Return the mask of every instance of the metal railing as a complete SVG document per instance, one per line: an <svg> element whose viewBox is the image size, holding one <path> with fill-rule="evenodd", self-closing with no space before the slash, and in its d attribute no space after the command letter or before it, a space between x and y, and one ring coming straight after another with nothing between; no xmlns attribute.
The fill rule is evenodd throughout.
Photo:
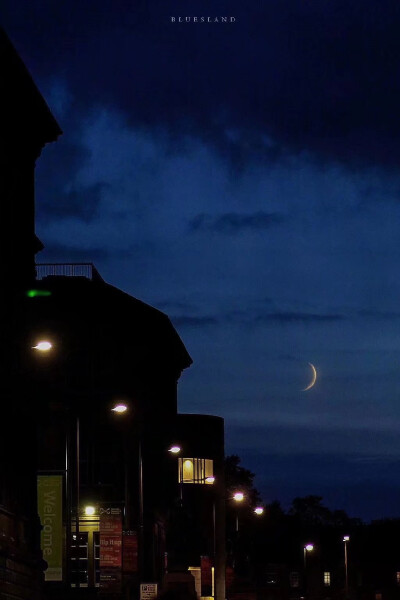
<svg viewBox="0 0 400 600"><path fill-rule="evenodd" d="M47 277L83 277L93 281L103 281L103 280L93 263L38 263L36 266L36 279L41 280Z"/></svg>

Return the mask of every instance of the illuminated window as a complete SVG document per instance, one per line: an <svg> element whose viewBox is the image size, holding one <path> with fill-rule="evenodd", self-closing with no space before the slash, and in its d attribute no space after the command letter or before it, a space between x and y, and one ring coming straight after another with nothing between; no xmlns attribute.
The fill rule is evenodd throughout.
<svg viewBox="0 0 400 600"><path fill-rule="evenodd" d="M213 460L209 459L193 458L178 458L178 474L179 482L195 484L204 484L213 485Z"/></svg>
<svg viewBox="0 0 400 600"><path fill-rule="evenodd" d="M327 587L331 585L331 576L330 572L326 571L324 573L324 585Z"/></svg>
<svg viewBox="0 0 400 600"><path fill-rule="evenodd" d="M297 572L291 572L290 575L290 587L294 588L298 588L299 586L299 573Z"/></svg>

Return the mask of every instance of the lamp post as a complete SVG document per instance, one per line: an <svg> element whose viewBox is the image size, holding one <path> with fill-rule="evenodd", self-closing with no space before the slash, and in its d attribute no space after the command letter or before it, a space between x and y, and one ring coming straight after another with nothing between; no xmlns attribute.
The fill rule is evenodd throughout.
<svg viewBox="0 0 400 600"><path fill-rule="evenodd" d="M347 544L351 538L347 535L343 537L344 547L344 555L345 575L345 596L346 600L347 600L349 588L348 587L348 559Z"/></svg>
<svg viewBox="0 0 400 600"><path fill-rule="evenodd" d="M144 504L143 481L143 461L142 450L141 433L139 430L138 441L138 487L139 495L138 528L139 556L139 575L141 579L143 578L144 556ZM125 525L129 530L131 526L130 503L129 474L127 436L125 434L124 445L124 454L125 484L124 482L125 490L124 494L125 496ZM123 415L129 411L129 405L124 402L116 403L111 410L116 415Z"/></svg>
<svg viewBox="0 0 400 600"><path fill-rule="evenodd" d="M179 457L178 459L179 481L179 486L180 502L182 508L183 502L183 467L179 461ZM179 455L182 449L180 445L178 444L173 444L168 448L168 452L169 452L174 455Z"/></svg>
<svg viewBox="0 0 400 600"><path fill-rule="evenodd" d="M307 569L307 554L313 551L315 546L311 543L307 543L303 548L304 569L304 585L305 595L307 598L308 592Z"/></svg>
<svg viewBox="0 0 400 600"><path fill-rule="evenodd" d="M72 500L73 496L72 490L71 467L72 463L71 456L71 425L70 418L68 418L66 435L65 456L65 486L66 508L66 581L68 588L72 582L71 579L71 548L72 544L71 523ZM79 415L75 414L75 496L76 512L75 516L76 556L76 587L80 588L79 571L79 539L80 535L79 518L80 492L80 426ZM53 344L49 339L41 339L31 348L38 353L45 355L55 348Z"/></svg>
<svg viewBox="0 0 400 600"><path fill-rule="evenodd" d="M233 500L238 503L244 502L243 501L245 497L243 493L238 491L233 494ZM238 512L236 509L235 527L236 535L238 535L239 529L239 523Z"/></svg>
<svg viewBox="0 0 400 600"><path fill-rule="evenodd" d="M303 549L304 555L304 567L306 570L307 562L307 553L311 552L315 549L314 548L313 544L309 543L310 544L305 545Z"/></svg>

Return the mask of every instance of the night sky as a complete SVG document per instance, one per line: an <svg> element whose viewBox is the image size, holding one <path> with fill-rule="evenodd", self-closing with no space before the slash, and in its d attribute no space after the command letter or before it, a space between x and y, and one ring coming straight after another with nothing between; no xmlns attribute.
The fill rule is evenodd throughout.
<svg viewBox="0 0 400 600"><path fill-rule="evenodd" d="M105 280L169 314L195 363L179 380L179 410L222 415L226 421L226 452L240 454L243 464L257 473L255 482L266 503L278 498L286 508L293 496L321 494L326 504L363 518L400 517L400 242L400 3L396 0L96 0L3 0L1 21L65 133L57 143L45 148L37 168L37 233L47 247L37 259L42 262L93 261ZM234 22L177 22L179 17L234 17ZM303 393L312 376L310 362L319 372L315 387Z"/></svg>

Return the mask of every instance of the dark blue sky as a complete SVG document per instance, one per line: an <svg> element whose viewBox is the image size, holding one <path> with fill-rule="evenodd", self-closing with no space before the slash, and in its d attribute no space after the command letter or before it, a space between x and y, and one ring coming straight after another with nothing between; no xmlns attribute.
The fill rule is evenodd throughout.
<svg viewBox="0 0 400 600"><path fill-rule="evenodd" d="M2 23L65 132L60 141L45 149L37 167L37 231L46 246L40 261L94 261L106 280L169 314L195 362L180 381L179 404L181 412L206 412L225 416L227 453L238 453L246 466L257 472L256 483L267 502L278 499L286 505L295 495L322 494L328 505L362 517L400 516L400 317L399 244L400 218L400 5L397 0L266 0L260 1L182 0L13 1L3 0ZM235 23L172 23L170 16L234 16ZM317 367L318 379L311 391L301 392L311 378L309 361Z"/></svg>

